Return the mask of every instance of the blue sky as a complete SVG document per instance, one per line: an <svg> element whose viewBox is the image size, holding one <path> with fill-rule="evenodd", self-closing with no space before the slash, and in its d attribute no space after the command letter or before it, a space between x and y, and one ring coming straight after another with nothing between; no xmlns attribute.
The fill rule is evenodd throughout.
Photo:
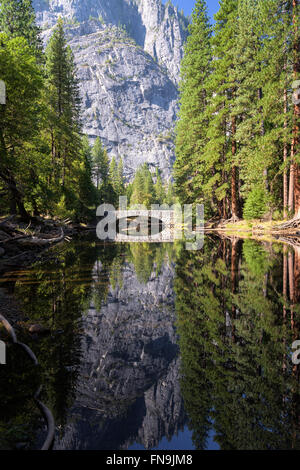
<svg viewBox="0 0 300 470"><path fill-rule="evenodd" d="M192 14L191 13L195 3L195 0L172 0L173 5L178 5L179 9L183 9L186 15ZM219 1L217 0L207 0L208 10L211 17L213 20L213 15L218 11L219 7Z"/></svg>

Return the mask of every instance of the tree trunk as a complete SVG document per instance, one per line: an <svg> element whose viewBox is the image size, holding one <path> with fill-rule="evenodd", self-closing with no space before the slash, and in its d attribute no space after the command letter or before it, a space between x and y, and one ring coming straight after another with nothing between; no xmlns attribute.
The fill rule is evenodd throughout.
<svg viewBox="0 0 300 470"><path fill-rule="evenodd" d="M294 210L294 183L295 177L294 179L295 171L295 167L294 163L291 162L290 170L289 185L289 190L288 207L289 213L292 214ZM291 161L292 161L294 156L293 153L293 148L291 151Z"/></svg>
<svg viewBox="0 0 300 470"><path fill-rule="evenodd" d="M297 163L295 170L295 179L294 184L295 188L294 190L295 210L295 219L300 219L300 168L298 164Z"/></svg>
<svg viewBox="0 0 300 470"><path fill-rule="evenodd" d="M284 163L283 182L283 207L284 218L285 220L288 216L288 176L286 164L287 164L288 152L288 147L287 142L286 135L284 135L284 140L283 159ZM286 132L288 125L287 118L288 106L287 87L285 83L284 94L284 132ZM287 66L286 59L285 61L284 68L284 69L286 73Z"/></svg>
<svg viewBox="0 0 300 470"><path fill-rule="evenodd" d="M300 105L296 101L294 105L294 122L293 129L292 152L292 162L294 169L294 204L295 218L300 218L300 172L299 163L297 162L295 157L297 157L299 149L299 135L300 129L299 125L300 117ZM293 73L295 81L299 79L300 75L300 52L298 24L298 14L299 0L293 0L293 17L294 33L293 50L294 54L293 63Z"/></svg>
<svg viewBox="0 0 300 470"><path fill-rule="evenodd" d="M30 220L30 217L24 206L23 201L23 197L21 193L17 187L17 185L12 175L11 174L9 183L8 183L10 191L11 191L12 197L15 202L18 209L18 211L22 219L27 222ZM0 176L1 178L1 174L0 172Z"/></svg>
<svg viewBox="0 0 300 470"><path fill-rule="evenodd" d="M231 181L231 212L233 220L237 220L239 217L239 205L237 188L238 170L235 161L234 161L237 150L237 144L235 139L236 129L236 119L233 115L231 124L232 138L232 158Z"/></svg>
<svg viewBox="0 0 300 470"><path fill-rule="evenodd" d="M20 215L23 220L27 222L31 219L25 208L23 202L23 197L21 192L18 188L14 176L9 169L4 167L4 169L0 168L0 177L4 182L7 186L11 194L11 209L15 209L16 206ZM4 137L0 130L0 140L1 150L0 154L7 157L7 152L5 144Z"/></svg>
<svg viewBox="0 0 300 470"><path fill-rule="evenodd" d="M10 199L10 214L13 215L17 214L17 208L15 199L12 196Z"/></svg>
<svg viewBox="0 0 300 470"><path fill-rule="evenodd" d="M268 178L268 172L267 168L264 168L263 173L264 180L266 191L270 190L269 189ZM260 107L260 112L262 116L261 123L261 136L264 137L265 133L265 123L263 117L263 109L264 108ZM258 91L258 99L261 101L263 98L263 92L262 88L259 88Z"/></svg>

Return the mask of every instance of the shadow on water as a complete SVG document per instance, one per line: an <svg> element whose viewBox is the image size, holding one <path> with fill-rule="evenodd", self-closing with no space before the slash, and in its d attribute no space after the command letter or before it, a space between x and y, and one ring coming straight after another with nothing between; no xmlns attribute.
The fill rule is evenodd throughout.
<svg viewBox="0 0 300 470"><path fill-rule="evenodd" d="M250 240L208 238L202 251L186 251L180 242L161 244L138 243L126 244L102 243L92 238L83 238L49 252L48 260L28 270L11 273L0 282L18 301L23 314L19 324L19 337L33 349L40 362L40 368L34 372L9 344L7 366L1 366L0 408L0 448L38 448L45 432L41 418L32 401L32 391L37 383L44 383L43 400L53 412L57 431L54 449L138 449L142 448L189 449L299 449L300 416L299 397L299 366L292 364L292 342L299 338L300 253L299 248L281 244L260 243ZM28 334L28 325L39 324L49 333L42 335Z"/></svg>

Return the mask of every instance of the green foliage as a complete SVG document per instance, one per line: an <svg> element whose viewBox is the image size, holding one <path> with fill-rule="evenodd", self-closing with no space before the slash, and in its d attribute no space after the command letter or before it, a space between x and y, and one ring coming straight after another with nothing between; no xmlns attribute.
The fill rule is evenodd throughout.
<svg viewBox="0 0 300 470"><path fill-rule="evenodd" d="M166 245L162 244L158 245L146 243L132 243L130 245L128 255L134 266L137 277L140 282L145 284L150 280L151 274L155 272L156 275L159 275L162 265L166 258Z"/></svg>
<svg viewBox="0 0 300 470"><path fill-rule="evenodd" d="M51 153L51 161L52 171L48 178L53 195L49 210L61 216L68 216L78 220L91 216L91 208L95 206L96 194L91 185L91 162L90 151L87 147L87 142L81 140L80 104L79 89L73 55L71 50L67 45L62 20L60 19L47 46L46 53L46 86L47 90L45 98L47 106L46 123L47 129L45 134Z"/></svg>
<svg viewBox="0 0 300 470"><path fill-rule="evenodd" d="M134 180L132 184L132 192L130 200L130 206L140 205L144 205L148 208L157 201L155 201L156 196L155 193L154 185L151 172L150 172L147 164L146 163L140 167L137 171Z"/></svg>
<svg viewBox="0 0 300 470"><path fill-rule="evenodd" d="M162 205L166 200L166 195L161 176L159 171L157 168L156 173L156 182L154 186L155 197L156 201L157 204Z"/></svg>
<svg viewBox="0 0 300 470"><path fill-rule="evenodd" d="M248 200L259 199L258 193L254 196L250 194L254 188L265 188L267 209L271 212L283 204L283 172L289 173L293 123L291 85L293 81L293 62L300 60L293 53L293 15L292 2L281 2L277 0L222 0L215 18L214 35L211 35L206 13L205 1L196 2L182 66L181 91L181 104L176 141L176 159L174 171L177 193L183 203L204 202L207 216L217 216L225 218L236 215L245 202L249 214ZM264 204L261 200L259 214L260 218Z"/></svg>
<svg viewBox="0 0 300 470"><path fill-rule="evenodd" d="M0 62L1 78L6 82L7 102L6 106L0 105L0 186L5 198L6 203L9 207L8 211L15 212L17 207L21 217L27 218L24 202L25 197L29 198L35 182L36 172L40 164L44 167L39 150L41 143L39 137L42 115L41 97L43 89L43 82L42 71L38 64L35 56L24 38L11 38L4 34L0 34Z"/></svg>
<svg viewBox="0 0 300 470"><path fill-rule="evenodd" d="M97 195L92 180L91 156L87 140L81 137L80 101L78 83L72 51L67 45L62 20L59 21L49 42L44 57L40 48L39 31L36 27L33 9L29 0L1 2L0 25L7 33L0 36L0 61L1 79L6 83L7 97L7 104L0 107L0 190L2 195L0 209L4 213L19 213L23 219L29 220L30 216L39 214L66 217L70 217L74 220L87 220L94 215Z"/></svg>
<svg viewBox="0 0 300 470"><path fill-rule="evenodd" d="M97 137L92 150L93 166L93 174L96 179L96 185L97 189L100 189L100 183L102 186L108 184L109 176L109 161L106 149L102 147L102 143L99 137Z"/></svg>
<svg viewBox="0 0 300 470"><path fill-rule="evenodd" d="M282 288L282 256L275 257L254 241L241 242L232 244L208 239L203 249L195 254L183 250L176 263L175 291L176 295L177 329L181 354L181 388L196 450L207 449L212 431L214 440L222 450L244 450L285 449L298 447L299 426L293 426L294 416L298 407L295 397L299 397L299 381L289 364L289 346L292 342L294 328L290 324L291 312L283 309Z"/></svg>
<svg viewBox="0 0 300 470"><path fill-rule="evenodd" d="M26 39L30 47L32 47L35 54L41 57L42 55L42 42L40 36L40 29L37 27L36 22L34 9L31 0L1 0L0 7L0 31L8 34L10 38L22 37Z"/></svg>
<svg viewBox="0 0 300 470"><path fill-rule="evenodd" d="M124 196L126 192L125 189L124 173L123 166L123 161L121 157L117 165L116 159L113 155L113 157L110 164L110 178L113 189L115 193L115 196L118 201L119 196Z"/></svg>
<svg viewBox="0 0 300 470"><path fill-rule="evenodd" d="M258 187L252 190L249 194L246 200L243 213L246 220L259 219L263 217L266 212L267 208L267 199L266 194L264 189Z"/></svg>
<svg viewBox="0 0 300 470"><path fill-rule="evenodd" d="M202 187L205 179L206 171L202 155L207 138L206 130L207 124L205 113L207 97L207 80L211 72L212 53L211 48L211 28L209 23L205 1L197 0L195 5L189 30L189 34L185 48L185 53L181 68L180 101L180 107L179 120L176 129L176 159L174 170L177 194L182 202L204 202L204 197Z"/></svg>
<svg viewBox="0 0 300 470"><path fill-rule="evenodd" d="M245 240L243 244L243 255L247 264L247 266L253 275L262 277L268 267L268 257L266 252L262 246L251 240Z"/></svg>
<svg viewBox="0 0 300 470"><path fill-rule="evenodd" d="M171 206L176 203L179 202L176 197L175 193L174 186L171 181L170 181L167 188L166 196L165 201L167 205Z"/></svg>

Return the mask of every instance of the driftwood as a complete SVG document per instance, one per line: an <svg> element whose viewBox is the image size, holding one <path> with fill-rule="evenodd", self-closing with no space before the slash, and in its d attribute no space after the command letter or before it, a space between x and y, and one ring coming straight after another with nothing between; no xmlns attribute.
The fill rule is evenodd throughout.
<svg viewBox="0 0 300 470"><path fill-rule="evenodd" d="M61 232L59 236L57 237L58 236L53 237L53 235L45 234L39 237L34 236L20 232L17 233L22 233L22 234L14 236L10 235L9 238L0 241L0 245L17 242L18 244L25 245L29 245L42 246L47 245L52 243L56 243L64 239L64 233L62 228L61 227Z"/></svg>
<svg viewBox="0 0 300 470"><path fill-rule="evenodd" d="M273 230L276 231L289 230L300 229L300 220L298 217L297 219L293 219L288 221L284 223L274 227Z"/></svg>
<svg viewBox="0 0 300 470"><path fill-rule="evenodd" d="M296 248L300 248L300 238L297 236L292 236L285 235L287 236L281 236L277 237L278 240L283 242L284 243L288 244L293 247Z"/></svg>
<svg viewBox="0 0 300 470"><path fill-rule="evenodd" d="M0 245L6 244L8 243L17 241L21 239L29 238L32 236L30 235L20 235L13 237L11 235L11 237L4 240L0 241Z"/></svg>
<svg viewBox="0 0 300 470"><path fill-rule="evenodd" d="M61 227L61 232L59 236L57 237L46 238L31 236L33 237L27 237L29 236L23 237L17 237L12 241L16 241L19 244L23 246L37 246L39 247L51 245L51 244L60 242L60 241L64 240L65 237L63 229Z"/></svg>
<svg viewBox="0 0 300 470"><path fill-rule="evenodd" d="M14 216L10 216L6 218L0 222L0 228L3 224L4 225L8 222L14 218Z"/></svg>

